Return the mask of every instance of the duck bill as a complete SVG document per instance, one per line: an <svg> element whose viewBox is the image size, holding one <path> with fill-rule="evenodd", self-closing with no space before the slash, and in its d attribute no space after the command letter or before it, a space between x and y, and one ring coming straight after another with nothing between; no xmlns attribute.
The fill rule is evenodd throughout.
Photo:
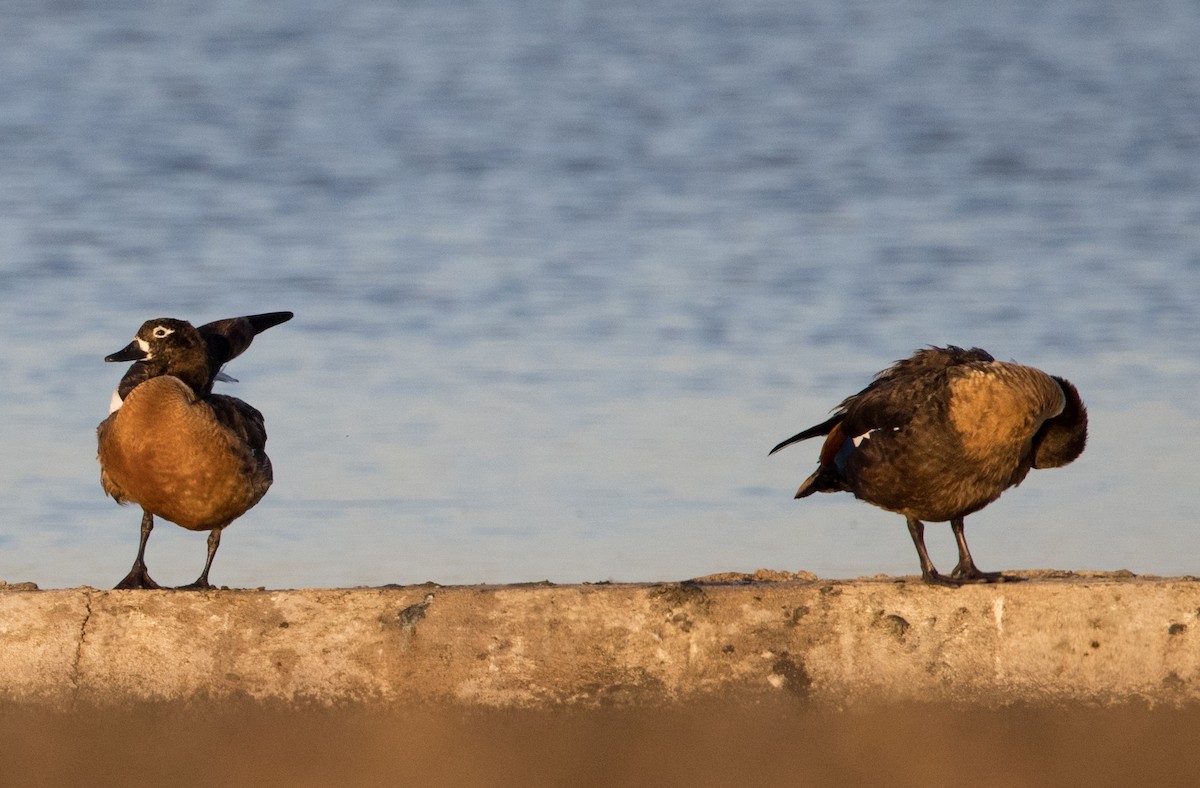
<svg viewBox="0 0 1200 788"><path fill-rule="evenodd" d="M106 356L104 360L108 362L141 361L148 359L150 355L145 345L136 338L130 344L118 351Z"/></svg>

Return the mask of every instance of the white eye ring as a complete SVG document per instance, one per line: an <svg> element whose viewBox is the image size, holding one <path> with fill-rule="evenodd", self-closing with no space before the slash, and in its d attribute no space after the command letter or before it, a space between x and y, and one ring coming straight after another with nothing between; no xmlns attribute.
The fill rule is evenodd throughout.
<svg viewBox="0 0 1200 788"><path fill-rule="evenodd" d="M173 329L168 328L164 326L156 326L152 332L152 336L157 339L161 339L166 337L173 333Z"/></svg>

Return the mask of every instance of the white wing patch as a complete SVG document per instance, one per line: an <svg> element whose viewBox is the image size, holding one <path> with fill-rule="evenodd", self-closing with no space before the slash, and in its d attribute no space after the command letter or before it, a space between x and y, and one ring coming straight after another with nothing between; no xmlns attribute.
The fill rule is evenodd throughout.
<svg viewBox="0 0 1200 788"><path fill-rule="evenodd" d="M859 447L861 443L869 439L872 434L878 431L881 428L873 428L864 433L851 439L852 443L855 448ZM892 432L899 431L900 427L892 427Z"/></svg>
<svg viewBox="0 0 1200 788"><path fill-rule="evenodd" d="M877 431L876 429L872 429L858 436L852 438L852 442L855 448L859 447L861 443L869 438L872 433Z"/></svg>

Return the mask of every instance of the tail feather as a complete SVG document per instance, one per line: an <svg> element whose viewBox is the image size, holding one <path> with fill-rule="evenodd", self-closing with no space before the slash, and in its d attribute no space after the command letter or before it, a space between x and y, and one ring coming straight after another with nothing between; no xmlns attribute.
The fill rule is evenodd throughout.
<svg viewBox="0 0 1200 788"><path fill-rule="evenodd" d="M794 497L798 499L803 498L818 492L832 492L849 491L850 489L841 473L833 466L822 464L800 485Z"/></svg>
<svg viewBox="0 0 1200 788"><path fill-rule="evenodd" d="M844 417L844 413L839 412L826 421L805 430L783 441L774 447L768 454L773 454L783 448L794 443L818 436L827 435L839 424Z"/></svg>

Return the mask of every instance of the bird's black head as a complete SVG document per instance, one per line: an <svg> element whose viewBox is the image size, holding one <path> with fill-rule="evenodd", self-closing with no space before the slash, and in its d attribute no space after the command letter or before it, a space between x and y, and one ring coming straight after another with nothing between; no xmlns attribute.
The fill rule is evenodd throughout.
<svg viewBox="0 0 1200 788"><path fill-rule="evenodd" d="M153 373L144 377L151 377L157 374L168 374L179 378L198 392L202 392L208 384L210 377L206 344L197 330L189 322L171 318L158 318L145 322L130 343L120 350L106 356L104 361L113 362L133 361L151 367Z"/></svg>

